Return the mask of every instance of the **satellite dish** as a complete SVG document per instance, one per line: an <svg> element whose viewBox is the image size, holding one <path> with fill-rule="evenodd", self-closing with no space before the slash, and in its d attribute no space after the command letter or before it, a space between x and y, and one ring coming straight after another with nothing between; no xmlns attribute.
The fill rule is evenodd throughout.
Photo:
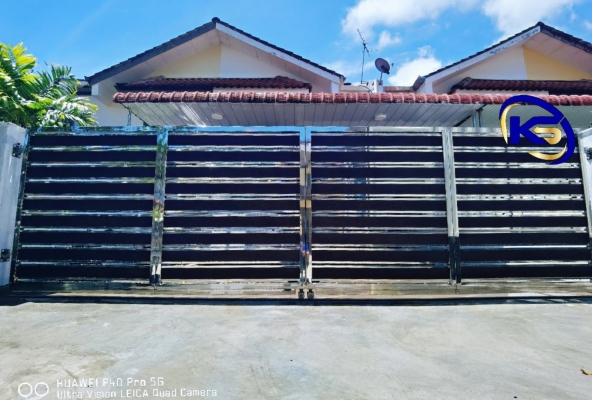
<svg viewBox="0 0 592 400"><path fill-rule="evenodd" d="M375 65L377 69L382 73L380 74L384 73L388 74L390 73L391 65L385 59L381 58L377 58L375 61Z"/></svg>

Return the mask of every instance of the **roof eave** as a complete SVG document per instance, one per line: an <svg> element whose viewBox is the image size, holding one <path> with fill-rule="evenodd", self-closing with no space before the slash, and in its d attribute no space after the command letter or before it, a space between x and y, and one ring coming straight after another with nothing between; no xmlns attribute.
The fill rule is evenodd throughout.
<svg viewBox="0 0 592 400"><path fill-rule="evenodd" d="M238 34L272 49L276 50L290 58L297 60L305 64L316 72L322 71L321 75L328 74L337 77L341 82L346 78L342 75L309 60L265 41L247 33L227 23L222 21L215 16L211 21L164 43L117 64L85 78L91 86L92 85L114 76L148 60L211 31L220 27L224 27Z"/></svg>

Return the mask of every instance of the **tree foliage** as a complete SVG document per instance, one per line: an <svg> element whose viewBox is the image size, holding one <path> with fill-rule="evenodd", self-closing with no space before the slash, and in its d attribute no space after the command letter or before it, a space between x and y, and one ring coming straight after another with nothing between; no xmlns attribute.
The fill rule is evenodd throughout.
<svg viewBox="0 0 592 400"><path fill-rule="evenodd" d="M24 127L35 129L42 127L69 127L74 124L81 126L92 126L97 124L94 115L98 107L91 103L88 98L77 97L77 91L79 83L72 73L70 67L51 64L48 71L35 72L36 58L26 53L27 49L21 43L14 46L0 43L0 121L11 122Z"/></svg>

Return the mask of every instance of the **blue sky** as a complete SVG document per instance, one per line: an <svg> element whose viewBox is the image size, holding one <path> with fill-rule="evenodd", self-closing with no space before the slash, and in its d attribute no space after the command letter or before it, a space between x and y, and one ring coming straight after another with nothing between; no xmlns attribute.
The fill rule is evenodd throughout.
<svg viewBox="0 0 592 400"><path fill-rule="evenodd" d="M365 79L378 78L378 73L371 64L375 57L384 57L394 64L389 80L391 85L410 85L418 75L427 73L472 54L541 20L584 40L592 41L592 0L305 0L295 1L267 0L98 0L85 2L70 0L4 0L0 17L0 41L6 43L23 42L40 61L69 65L79 78L92 74L157 45L207 22L215 16L247 32L346 75L351 83L359 80L362 61L361 44L357 29L361 31L369 44L372 58L365 68Z"/></svg>

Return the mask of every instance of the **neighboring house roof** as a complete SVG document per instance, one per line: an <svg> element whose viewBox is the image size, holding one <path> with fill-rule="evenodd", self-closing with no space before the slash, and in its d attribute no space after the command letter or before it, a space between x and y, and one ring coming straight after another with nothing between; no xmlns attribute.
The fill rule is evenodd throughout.
<svg viewBox="0 0 592 400"><path fill-rule="evenodd" d="M273 78L176 78L156 77L130 83L119 83L115 85L117 90L122 92L135 91L203 91L211 92L216 88L250 88L273 89L305 89L312 90L312 85L303 81L281 76L277 76Z"/></svg>
<svg viewBox="0 0 592 400"><path fill-rule="evenodd" d="M211 21L153 48L85 78L91 85L115 75L167 51L215 29L217 24L224 26L236 32L271 48L338 77L344 78L344 76L294 53L265 41L247 33L227 23L222 21L215 16Z"/></svg>
<svg viewBox="0 0 592 400"><path fill-rule="evenodd" d="M82 96L87 96L91 95L91 87L88 83L88 82L84 80L78 79L78 83L79 83L77 91L77 95Z"/></svg>
<svg viewBox="0 0 592 400"><path fill-rule="evenodd" d="M483 79L475 79L468 77L451 87L450 94L454 93L457 89L466 90L482 90L521 91L547 91L551 95L574 94L592 94L592 80L580 80L576 81L556 80L505 80Z"/></svg>
<svg viewBox="0 0 592 400"><path fill-rule="evenodd" d="M119 92L113 96L113 102L118 103L161 103L170 102L179 103L206 102L229 103L323 103L329 104L350 103L440 103L455 104L501 104L514 95L444 94L384 93L379 94L361 93L307 93L309 94L278 92L266 93L244 92L222 92L218 93L206 92L137 92L123 93ZM556 96L550 95L548 96L537 96L553 105L580 106L592 106L592 96L588 95Z"/></svg>
<svg viewBox="0 0 592 400"><path fill-rule="evenodd" d="M425 79L435 75L443 71L447 70L486 53L496 54L502 49L498 49L506 44L523 41L540 32L588 53L592 54L592 43L588 42L584 40L552 27L542 22L538 23L498 43L484 49L478 52L423 76L418 77L413 86L416 91L422 85Z"/></svg>

